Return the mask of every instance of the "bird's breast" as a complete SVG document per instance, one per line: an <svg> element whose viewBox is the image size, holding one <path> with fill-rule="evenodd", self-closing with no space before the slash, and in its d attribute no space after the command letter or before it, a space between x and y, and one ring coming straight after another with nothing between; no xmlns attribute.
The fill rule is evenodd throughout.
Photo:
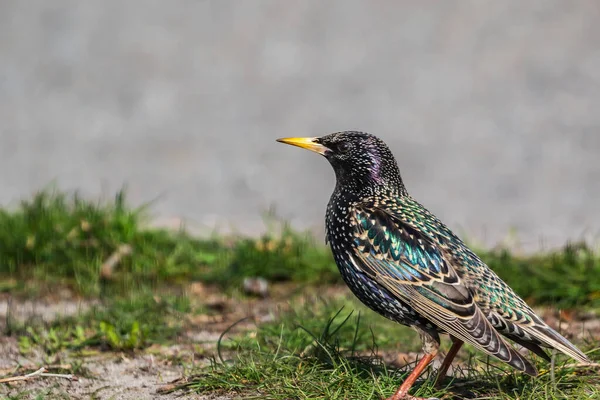
<svg viewBox="0 0 600 400"><path fill-rule="evenodd" d="M326 238L332 248L333 252L345 250L350 250L353 243L353 238L351 220L352 204L344 199L342 196L337 195L334 193L329 201L326 212Z"/></svg>

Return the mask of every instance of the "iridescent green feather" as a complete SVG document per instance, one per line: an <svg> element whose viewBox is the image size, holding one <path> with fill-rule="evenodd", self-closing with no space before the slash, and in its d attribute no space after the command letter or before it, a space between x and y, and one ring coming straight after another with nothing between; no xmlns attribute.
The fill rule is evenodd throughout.
<svg viewBox="0 0 600 400"><path fill-rule="evenodd" d="M395 223L400 227L402 232L409 232L408 236L398 236L389 245L400 250L398 254L391 252L392 258L396 262L403 257L419 272L413 278L436 277L444 271L435 262L447 263L447 268L455 272L472 294L477 307L492 321L499 321L495 328L504 328L503 334L514 340L522 339L532 343L534 347L538 344L557 348L581 362L588 362L587 357L563 337L546 325L522 299L503 281L448 228L438 219L410 196L384 196L371 199L365 199L358 208L369 209L380 209L390 216L388 223ZM423 242L430 243L430 248L410 241L411 233L413 237L420 236ZM411 268L401 263L392 268L410 272ZM446 300L436 297L442 306L450 307L452 302L441 304ZM365 215L366 225L361 223L361 227L369 226L369 219ZM369 237L378 237L369 230ZM375 226L370 226L370 230L375 230Z"/></svg>

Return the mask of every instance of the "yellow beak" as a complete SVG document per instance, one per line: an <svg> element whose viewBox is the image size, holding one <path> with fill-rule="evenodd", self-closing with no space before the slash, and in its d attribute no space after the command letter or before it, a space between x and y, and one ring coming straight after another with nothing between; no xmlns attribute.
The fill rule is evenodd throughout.
<svg viewBox="0 0 600 400"><path fill-rule="evenodd" d="M279 142L300 147L324 155L328 148L320 144L315 142L316 137L311 137L307 138L281 138L276 140Z"/></svg>

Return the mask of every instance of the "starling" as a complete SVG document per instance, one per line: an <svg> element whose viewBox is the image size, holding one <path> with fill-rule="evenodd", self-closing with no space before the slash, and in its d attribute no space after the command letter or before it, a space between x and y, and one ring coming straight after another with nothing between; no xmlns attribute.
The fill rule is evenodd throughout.
<svg viewBox="0 0 600 400"><path fill-rule="evenodd" d="M346 131L315 138L284 138L277 141L317 152L327 158L335 171L336 185L326 210L326 238L343 279L357 298L367 306L384 317L415 329L422 339L424 356L390 400L416 399L408 394L409 389L438 352L441 332L448 334L453 343L438 372L438 380L443 379L454 357L465 341L485 353L500 359L514 368L533 376L537 375L536 368L507 342L506 337L549 361L548 355L542 348L556 349L585 364L590 360L570 342L550 327L504 282L442 222L409 195L402 181L396 161L386 144L377 137L363 132Z"/></svg>

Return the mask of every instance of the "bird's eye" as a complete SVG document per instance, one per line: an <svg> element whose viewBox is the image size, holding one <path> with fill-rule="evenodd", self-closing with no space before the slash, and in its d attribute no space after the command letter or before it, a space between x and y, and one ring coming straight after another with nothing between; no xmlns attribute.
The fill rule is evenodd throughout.
<svg viewBox="0 0 600 400"><path fill-rule="evenodd" d="M349 151L351 147L349 143L347 142L342 142L337 145L337 151L340 153L345 153Z"/></svg>

